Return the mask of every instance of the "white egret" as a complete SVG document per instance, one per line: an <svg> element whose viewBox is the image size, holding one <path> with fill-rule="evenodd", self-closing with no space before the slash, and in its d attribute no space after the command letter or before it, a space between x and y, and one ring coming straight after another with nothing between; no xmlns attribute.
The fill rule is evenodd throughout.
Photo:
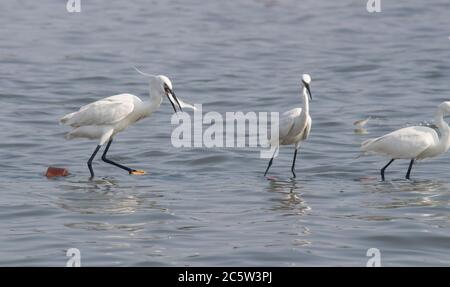
<svg viewBox="0 0 450 287"><path fill-rule="evenodd" d="M274 156L278 151L280 145L288 145L295 144L295 150L291 170L294 178L296 177L295 170L295 165L297 154L297 152L301 142L307 139L310 133L312 121L309 112L309 100L312 100L312 95L310 89L311 77L307 74L302 74L302 90L303 108L295 108L284 113L282 115L279 122L279 129L278 138L272 138L270 143L272 147L275 147ZM272 164L274 155L270 160L264 175L265 177Z"/></svg>
<svg viewBox="0 0 450 287"><path fill-rule="evenodd" d="M437 132L432 128L424 126L413 126L400 129L378 138L366 140L361 145L361 150L365 153L373 153L387 156L391 159L381 170L381 177L384 182L385 177L384 174L386 168L396 159L410 159L410 163L406 175L406 179L410 179L411 170L415 160L420 160L437 156L447 151L450 146L450 129L448 125L444 120L444 116L450 115L450 101L439 104L435 117L435 122L441 135L439 136Z"/></svg>
<svg viewBox="0 0 450 287"><path fill-rule="evenodd" d="M107 163L116 166L129 172L129 174L143 174L145 171L132 169L108 159L106 156L115 135L140 120L149 116L159 108L164 96L168 98L175 112L177 112L176 105L182 112L182 106L192 107L178 99L173 91L172 84L168 77L161 75L150 75L142 72L135 68L140 73L149 77L149 87L150 101L143 101L138 97L128 93L111 96L91 103L80 108L79 111L68 114L60 119L60 123L70 126L74 129L65 135L67 139L78 138L99 139L99 143L87 163L92 178L95 176L92 168L92 162L101 146L107 143L106 147L102 156L102 160Z"/></svg>

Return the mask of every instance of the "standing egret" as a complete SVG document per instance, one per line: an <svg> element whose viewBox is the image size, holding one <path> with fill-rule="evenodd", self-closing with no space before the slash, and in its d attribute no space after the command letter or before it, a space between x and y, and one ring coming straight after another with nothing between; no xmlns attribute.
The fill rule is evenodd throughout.
<svg viewBox="0 0 450 287"><path fill-rule="evenodd" d="M164 96L168 98L175 112L177 112L176 105L182 112L182 106L192 107L178 99L173 91L172 84L168 77L161 75L150 75L144 73L135 68L140 73L150 78L149 87L150 101L143 101L138 97L128 93L111 96L91 103L80 108L79 111L68 114L60 119L60 123L70 126L74 129L66 134L66 139L78 138L99 139L99 143L87 163L92 179L94 175L91 163L102 145L107 144L102 157L103 161L125 170L130 174L144 174L144 171L132 169L108 159L106 156L115 135L140 120L149 116L159 108Z"/></svg>
<svg viewBox="0 0 450 287"><path fill-rule="evenodd" d="M302 74L302 90L303 108L295 108L282 114L280 120L278 138L272 138L270 143L272 147L276 147L274 154L270 160L264 175L265 177L272 164L274 156L278 151L280 145L288 145L295 144L295 150L291 170L294 178L296 177L295 170L295 165L298 149L302 141L308 138L311 128L312 121L309 112L309 100L312 100L312 95L310 89L311 77L307 74Z"/></svg>
<svg viewBox="0 0 450 287"><path fill-rule="evenodd" d="M439 104L435 117L435 122L440 132L441 136L432 128L423 126L413 126L400 129L375 139L371 139L364 141L361 145L361 150L365 153L373 153L388 156L390 160L381 170L381 176L383 182L385 178L384 173L386 168L396 159L410 159L410 163L406 175L406 179L410 179L411 170L415 160L419 160L434 157L447 151L450 146L450 129L448 125L444 120L444 116L450 115L450 101Z"/></svg>

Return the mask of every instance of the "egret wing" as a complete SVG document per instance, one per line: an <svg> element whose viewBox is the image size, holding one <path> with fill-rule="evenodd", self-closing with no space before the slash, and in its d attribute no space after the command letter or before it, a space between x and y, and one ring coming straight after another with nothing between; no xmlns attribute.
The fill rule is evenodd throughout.
<svg viewBox="0 0 450 287"><path fill-rule="evenodd" d="M293 129L296 117L298 117L301 113L302 109L300 108L297 108L284 112L279 120L278 133L278 138L272 138L270 142L271 142L271 145L275 145L277 142L281 142L289 133L292 129Z"/></svg>
<svg viewBox="0 0 450 287"><path fill-rule="evenodd" d="M68 115L62 118L60 121L73 127L77 127L91 125L104 125L113 124L122 120L126 117L133 111L134 107L135 96L126 94L108 97L81 107L79 111Z"/></svg>
<svg viewBox="0 0 450 287"><path fill-rule="evenodd" d="M436 143L438 139L437 133L432 128L416 126L418 127L407 127L390 133L375 139L368 140L362 143L362 151L389 155L394 158L415 158L426 149Z"/></svg>
<svg viewBox="0 0 450 287"><path fill-rule="evenodd" d="M303 133L302 138L304 140L308 138L311 130L312 122L311 118L309 117L308 116L305 129Z"/></svg>

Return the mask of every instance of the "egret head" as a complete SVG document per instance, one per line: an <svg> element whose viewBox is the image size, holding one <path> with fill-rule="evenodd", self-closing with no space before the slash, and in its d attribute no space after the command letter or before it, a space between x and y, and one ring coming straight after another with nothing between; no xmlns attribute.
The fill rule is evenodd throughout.
<svg viewBox="0 0 450 287"><path fill-rule="evenodd" d="M450 101L447 101L443 102L438 106L439 110L445 114L446 115L450 115Z"/></svg>
<svg viewBox="0 0 450 287"><path fill-rule="evenodd" d="M158 75L157 77L161 82L164 88L164 84L165 85L170 89L172 89L172 83L168 77L163 75Z"/></svg>
<svg viewBox="0 0 450 287"><path fill-rule="evenodd" d="M162 75L159 75L156 77L160 80L163 93L166 95L173 108L175 112L177 112L176 107L177 106L179 107L180 111L183 111L180 103L173 90L171 81L170 80L167 76Z"/></svg>
<svg viewBox="0 0 450 287"><path fill-rule="evenodd" d="M155 89L160 93L163 95L167 96L175 112L177 112L176 107L177 105L179 108L182 112L182 108L180 103L173 90L172 82L170 80L167 76L161 75L157 75L157 76L145 73L141 71L136 67L134 67L137 72L141 74L150 78L150 87Z"/></svg>
<svg viewBox="0 0 450 287"><path fill-rule="evenodd" d="M302 82L304 86L308 92L310 100L312 100L312 95L310 89L311 78L309 74L303 74L302 77Z"/></svg>

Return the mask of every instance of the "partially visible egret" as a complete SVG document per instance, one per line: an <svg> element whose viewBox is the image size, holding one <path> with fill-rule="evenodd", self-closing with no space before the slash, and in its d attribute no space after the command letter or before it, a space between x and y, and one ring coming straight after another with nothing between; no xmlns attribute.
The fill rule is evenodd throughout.
<svg viewBox="0 0 450 287"><path fill-rule="evenodd" d="M368 123L371 118L371 116L367 117L366 119L358 120L353 123L356 127L361 128L362 128Z"/></svg>
<svg viewBox="0 0 450 287"><path fill-rule="evenodd" d="M172 84L168 77L161 75L151 75L143 73L136 68L139 73L149 77L149 87L150 101L143 101L138 97L128 93L111 96L91 103L80 108L79 111L68 114L60 119L60 123L70 126L74 129L66 135L66 139L78 138L99 139L99 143L87 163L92 179L94 176L94 172L92 168L92 162L97 153L102 145L107 144L102 156L103 161L125 170L130 174L143 174L145 171L133 169L110 160L106 156L115 135L140 120L149 116L159 108L164 96L168 98L175 112L177 112L176 106L182 111L182 106L192 107L178 99L173 91Z"/></svg>
<svg viewBox="0 0 450 287"><path fill-rule="evenodd" d="M367 132L367 131L364 127L369 121L371 118L371 116L367 117L369 118L358 120L353 123L356 127L354 130L355 133L358 134L366 134Z"/></svg>
<svg viewBox="0 0 450 287"><path fill-rule="evenodd" d="M385 177L384 174L386 168L396 159L410 159L410 163L406 175L406 179L410 179L411 170L415 160L420 160L437 156L447 151L450 146L450 129L448 125L444 120L444 116L450 115L450 101L439 104L435 117L435 123L439 130L441 137L432 127L418 126L413 126L400 129L378 138L366 140L361 145L361 150L366 153L373 153L387 156L391 159L381 170L381 177L384 182Z"/></svg>
<svg viewBox="0 0 450 287"><path fill-rule="evenodd" d="M279 131L278 138L272 138L270 143L272 147L275 147L274 156L278 151L280 145L288 145L295 144L295 150L291 170L294 178L296 177L295 170L295 164L298 150L301 142L307 139L310 133L312 121L309 112L309 100L312 100L312 95L310 89L311 77L307 74L302 74L302 90L303 108L295 108L284 113L282 115L279 122ZM274 158L273 155L270 160L264 175L265 177L271 166Z"/></svg>

